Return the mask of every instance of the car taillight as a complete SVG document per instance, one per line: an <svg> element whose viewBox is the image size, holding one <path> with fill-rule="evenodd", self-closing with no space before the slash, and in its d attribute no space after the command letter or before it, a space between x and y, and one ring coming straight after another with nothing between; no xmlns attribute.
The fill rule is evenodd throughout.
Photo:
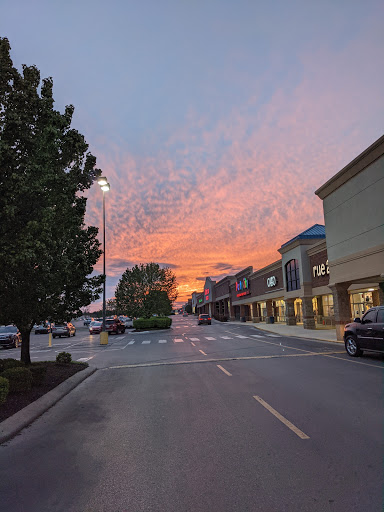
<svg viewBox="0 0 384 512"><path fill-rule="evenodd" d="M207 320L211 320L211 318L207 318Z"/></svg>

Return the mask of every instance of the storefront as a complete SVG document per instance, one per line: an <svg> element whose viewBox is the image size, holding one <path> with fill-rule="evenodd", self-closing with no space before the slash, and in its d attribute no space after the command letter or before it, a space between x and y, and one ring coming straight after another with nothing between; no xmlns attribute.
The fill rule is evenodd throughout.
<svg viewBox="0 0 384 512"><path fill-rule="evenodd" d="M384 231L383 227L384 211L384 135L374 143L317 190L316 193L323 201L324 216L327 234L327 251L330 276L329 286L332 291L337 338L342 341L345 324L351 321L355 316L359 316L371 306L384 304Z"/></svg>
<svg viewBox="0 0 384 512"><path fill-rule="evenodd" d="M252 292L252 321L257 323L260 322L285 322L285 309L283 280L281 260L279 260L255 272L250 277Z"/></svg>
<svg viewBox="0 0 384 512"><path fill-rule="evenodd" d="M230 298L231 294L231 286L236 280L235 276L226 276L226 277L217 282L214 287L215 304L214 313L214 317L219 320L229 319L230 315L230 310L231 302Z"/></svg>
<svg viewBox="0 0 384 512"><path fill-rule="evenodd" d="M231 320L236 320L247 321L251 320L252 289L251 288L250 277L253 272L253 267L247 267L235 275L234 280L230 285L230 297L231 301L230 310L230 316Z"/></svg>

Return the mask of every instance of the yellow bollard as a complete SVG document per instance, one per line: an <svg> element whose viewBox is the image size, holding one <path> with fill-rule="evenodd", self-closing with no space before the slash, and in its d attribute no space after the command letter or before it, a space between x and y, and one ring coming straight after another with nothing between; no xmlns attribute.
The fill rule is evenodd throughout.
<svg viewBox="0 0 384 512"><path fill-rule="evenodd" d="M108 345L108 332L101 332L100 335L100 345Z"/></svg>
<svg viewBox="0 0 384 512"><path fill-rule="evenodd" d="M49 332L49 347L52 347L52 334L53 333Z"/></svg>

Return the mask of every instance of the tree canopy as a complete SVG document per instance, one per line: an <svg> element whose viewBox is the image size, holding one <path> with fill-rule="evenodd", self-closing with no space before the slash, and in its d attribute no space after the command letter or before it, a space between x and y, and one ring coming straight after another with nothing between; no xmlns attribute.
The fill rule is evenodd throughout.
<svg viewBox="0 0 384 512"><path fill-rule="evenodd" d="M161 268L159 264L153 263L136 265L132 268L128 268L123 274L116 288L115 294L118 311L130 317L140 317L149 318L152 314L165 315L169 315L172 310L172 303L177 299L177 286L176 277L169 267Z"/></svg>
<svg viewBox="0 0 384 512"><path fill-rule="evenodd" d="M30 332L34 323L46 320L66 320L77 314L81 314L80 309L99 297L104 276L89 277L101 253L97 227L87 227L84 223L86 200L83 194L100 174L100 170L96 169L96 159L89 151L83 135L71 127L74 109L72 105L66 107L63 114L53 108L53 78L40 79L40 72L36 67L23 65L21 74L13 65L10 55L10 46L7 38L0 38L0 237L0 323L13 323L20 329L22 336L22 361L30 363L29 346Z"/></svg>

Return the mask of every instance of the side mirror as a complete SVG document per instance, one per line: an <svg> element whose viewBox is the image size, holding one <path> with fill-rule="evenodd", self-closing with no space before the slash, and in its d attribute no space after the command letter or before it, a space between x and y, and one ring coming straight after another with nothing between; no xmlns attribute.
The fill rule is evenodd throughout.
<svg viewBox="0 0 384 512"><path fill-rule="evenodd" d="M359 317L355 317L357 318L354 318L353 322L356 323L361 323L361 319Z"/></svg>

